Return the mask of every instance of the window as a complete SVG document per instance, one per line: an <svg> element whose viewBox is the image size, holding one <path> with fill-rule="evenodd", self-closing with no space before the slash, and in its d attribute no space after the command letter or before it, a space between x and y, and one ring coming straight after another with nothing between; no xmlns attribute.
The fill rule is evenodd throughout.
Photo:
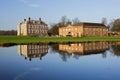
<svg viewBox="0 0 120 80"><path fill-rule="evenodd" d="M29 29L31 25L29 23L28 27Z"/></svg>
<svg viewBox="0 0 120 80"><path fill-rule="evenodd" d="M41 30L41 34L43 31L44 30Z"/></svg>
<svg viewBox="0 0 120 80"><path fill-rule="evenodd" d="M30 25L30 28L32 28L32 25Z"/></svg>
<svg viewBox="0 0 120 80"><path fill-rule="evenodd" d="M34 25L34 28L37 29L37 25Z"/></svg>
<svg viewBox="0 0 120 80"><path fill-rule="evenodd" d="M31 33L33 33L33 30L31 30Z"/></svg>
<svg viewBox="0 0 120 80"><path fill-rule="evenodd" d="M42 30L39 30L39 34L41 31Z"/></svg>
<svg viewBox="0 0 120 80"><path fill-rule="evenodd" d="M35 25L35 29L37 29L37 25Z"/></svg>
<svg viewBox="0 0 120 80"><path fill-rule="evenodd" d="M28 29L28 33L30 33L30 31L32 30Z"/></svg>
<svg viewBox="0 0 120 80"><path fill-rule="evenodd" d="M74 29L77 30L77 28Z"/></svg>

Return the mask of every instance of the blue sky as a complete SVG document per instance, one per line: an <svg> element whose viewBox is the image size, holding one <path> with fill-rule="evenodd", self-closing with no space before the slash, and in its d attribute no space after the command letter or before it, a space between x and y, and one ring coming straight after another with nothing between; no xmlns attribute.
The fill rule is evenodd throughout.
<svg viewBox="0 0 120 80"><path fill-rule="evenodd" d="M30 17L34 19L38 19L40 17L48 24L55 23L59 21L61 17L65 15L66 16L70 19L76 18L77 17L83 22L101 22L101 19L104 17L106 17L108 21L108 22L112 20L120 17L120 0L0 0L0 30L3 29L7 30L11 29L15 29L17 28L17 24L21 22L25 18L26 18Z"/></svg>

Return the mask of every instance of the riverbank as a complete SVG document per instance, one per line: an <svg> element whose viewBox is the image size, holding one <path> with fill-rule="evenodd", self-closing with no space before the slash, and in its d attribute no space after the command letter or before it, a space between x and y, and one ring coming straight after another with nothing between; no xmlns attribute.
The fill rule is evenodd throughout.
<svg viewBox="0 0 120 80"><path fill-rule="evenodd" d="M38 37L24 36L0 36L0 44L9 43L21 44L24 43L51 43L49 42L54 43L60 43L75 42L84 42L99 41L120 41L120 37L81 37L77 38L69 37Z"/></svg>

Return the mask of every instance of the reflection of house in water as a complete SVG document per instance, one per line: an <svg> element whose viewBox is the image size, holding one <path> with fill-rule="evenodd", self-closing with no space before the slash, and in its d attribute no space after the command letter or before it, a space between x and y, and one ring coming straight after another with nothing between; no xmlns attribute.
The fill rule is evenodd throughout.
<svg viewBox="0 0 120 80"><path fill-rule="evenodd" d="M69 44L60 44L59 47L59 51L61 52L70 53L68 54L73 54L86 55L97 53L105 52L108 48L108 42L94 42L90 43L77 43L73 44L75 43L71 44L67 45Z"/></svg>
<svg viewBox="0 0 120 80"><path fill-rule="evenodd" d="M42 57L46 55L48 52L48 45L47 44L35 45L31 45L33 44L29 45L18 45L18 51L20 54L21 55L25 57L25 59L29 58L30 61L32 58L37 58L38 56L41 60L42 58Z"/></svg>

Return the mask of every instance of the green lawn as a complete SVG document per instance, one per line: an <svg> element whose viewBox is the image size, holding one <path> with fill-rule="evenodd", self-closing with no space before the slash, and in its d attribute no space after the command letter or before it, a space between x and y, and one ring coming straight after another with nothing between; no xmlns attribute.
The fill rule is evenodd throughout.
<svg viewBox="0 0 120 80"><path fill-rule="evenodd" d="M0 36L0 44L9 43L14 43L18 44L25 43L41 43L39 42L43 43L47 43L51 42L56 43L60 43L75 42L82 42L97 41L120 41L120 37L82 37L78 38L66 37L37 37L23 36Z"/></svg>

